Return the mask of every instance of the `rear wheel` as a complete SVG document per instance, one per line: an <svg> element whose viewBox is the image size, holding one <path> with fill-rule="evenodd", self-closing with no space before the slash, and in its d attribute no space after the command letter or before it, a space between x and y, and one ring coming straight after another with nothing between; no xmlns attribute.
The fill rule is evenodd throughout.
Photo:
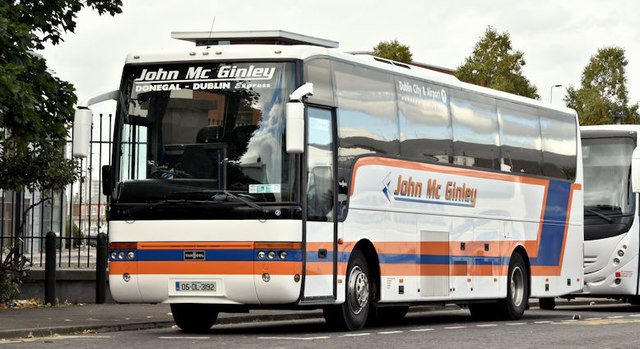
<svg viewBox="0 0 640 349"><path fill-rule="evenodd" d="M360 250L354 250L349 261L347 269L346 288L345 302L341 305L333 306L324 309L324 316L329 325L338 329L345 330L357 330L363 328L366 322L370 308L371 301L370 278L368 266L363 254Z"/></svg>
<svg viewBox="0 0 640 349"><path fill-rule="evenodd" d="M208 331L217 320L218 314L217 308L211 305L207 304L179 303L170 304L172 314L175 322L184 332L191 333L199 333Z"/></svg>
<svg viewBox="0 0 640 349"><path fill-rule="evenodd" d="M528 303L529 293L529 278L527 269L523 257L518 253L514 253L510 260L507 284L507 298L498 302L501 318L509 320L513 320L520 319L524 313Z"/></svg>
<svg viewBox="0 0 640 349"><path fill-rule="evenodd" d="M470 304L469 307L472 317L477 320L515 320L521 318L528 304L529 292L529 278L526 266L523 258L520 254L516 253L512 257L509 265L507 285L507 297L497 302L487 303L480 303Z"/></svg>

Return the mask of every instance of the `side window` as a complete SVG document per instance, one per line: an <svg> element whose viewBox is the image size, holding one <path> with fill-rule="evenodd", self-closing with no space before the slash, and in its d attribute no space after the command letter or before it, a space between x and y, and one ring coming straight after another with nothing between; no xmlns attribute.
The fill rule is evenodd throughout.
<svg viewBox="0 0 640 349"><path fill-rule="evenodd" d="M500 123L501 137L501 169L504 171L540 175L542 174L542 154L539 117L537 109L508 102L498 101L498 111Z"/></svg>
<svg viewBox="0 0 640 349"><path fill-rule="evenodd" d="M355 157L359 155L372 154L399 155L397 115L397 107L394 82L391 76L372 69L334 61L334 82L335 80L339 116L338 132L340 149L339 156Z"/></svg>
<svg viewBox="0 0 640 349"><path fill-rule="evenodd" d="M453 163L455 164L490 169L500 169L499 128L495 100L487 97L464 91L451 89L450 90L454 156Z"/></svg>
<svg viewBox="0 0 640 349"><path fill-rule="evenodd" d="M576 172L577 140L577 127L575 119L551 110L543 110L540 110L540 119L542 140L543 162L543 175L551 177L574 180Z"/></svg>
<svg viewBox="0 0 640 349"><path fill-rule="evenodd" d="M307 156L307 216L309 220L320 221L332 221L333 217L334 195L334 183L333 176L334 172L333 155L333 130L330 110L308 107L307 139L308 143Z"/></svg>
<svg viewBox="0 0 640 349"><path fill-rule="evenodd" d="M396 91L398 98L398 108L400 151L402 157L410 160L447 163L451 162L453 151L451 123L448 107L448 93L446 88L420 81L399 77L396 80Z"/></svg>
<svg viewBox="0 0 640 349"><path fill-rule="evenodd" d="M314 94L308 98L308 102L311 103L323 105L335 106L333 95L332 83L331 78L330 61L326 58L312 58L304 62L304 82L311 82L314 86Z"/></svg>

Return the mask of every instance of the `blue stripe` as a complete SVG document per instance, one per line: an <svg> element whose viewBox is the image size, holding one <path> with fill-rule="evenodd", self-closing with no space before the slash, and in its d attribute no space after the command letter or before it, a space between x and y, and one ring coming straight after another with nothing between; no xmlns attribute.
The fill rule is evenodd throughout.
<svg viewBox="0 0 640 349"><path fill-rule="evenodd" d="M273 260L266 259L259 260L257 256L257 250L229 249L205 249L196 251L205 251L205 258L203 261L213 262L238 261L266 261L270 262L285 261L302 261L302 252L299 250L276 250L277 257ZM136 261L184 261L184 250L179 249L175 250L136 250ZM286 251L288 255L286 259L283 260L279 258L280 251Z"/></svg>
<svg viewBox="0 0 640 349"><path fill-rule="evenodd" d="M547 200L544 215L544 219L539 244L538 254L537 258L530 258L531 265L540 266L559 266L562 250L562 246L565 239L565 226L568 213L569 198L571 193L571 183L550 181L547 196Z"/></svg>

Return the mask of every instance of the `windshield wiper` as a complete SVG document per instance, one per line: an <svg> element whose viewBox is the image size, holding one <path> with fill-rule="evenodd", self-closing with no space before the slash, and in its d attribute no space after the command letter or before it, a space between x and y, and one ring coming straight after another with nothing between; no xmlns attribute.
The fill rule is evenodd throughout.
<svg viewBox="0 0 640 349"><path fill-rule="evenodd" d="M227 191L228 190L224 190L212 196L211 199L215 201L224 201L228 200L229 197L239 201L260 212L265 213L267 213L265 209L259 205L245 198Z"/></svg>
<svg viewBox="0 0 640 349"><path fill-rule="evenodd" d="M585 208L585 211L597 216L605 220L609 223L613 223L613 219L597 211L587 208Z"/></svg>
<svg viewBox="0 0 640 349"><path fill-rule="evenodd" d="M150 203L141 204L129 209L125 210L124 213L128 215L147 209L153 208L154 207L163 205L180 204L211 204L212 201L208 200L199 200L177 199L165 199L167 200L162 200Z"/></svg>

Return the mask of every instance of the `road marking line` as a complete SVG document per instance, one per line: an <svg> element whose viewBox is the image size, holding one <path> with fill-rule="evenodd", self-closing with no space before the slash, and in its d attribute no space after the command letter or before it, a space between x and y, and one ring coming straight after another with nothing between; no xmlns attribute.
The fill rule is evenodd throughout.
<svg viewBox="0 0 640 349"><path fill-rule="evenodd" d="M98 335L82 334L84 335L65 336L60 336L56 338L67 339L92 339L90 338L100 339L111 338L111 336L102 335Z"/></svg>
<svg viewBox="0 0 640 349"><path fill-rule="evenodd" d="M198 337L190 336L192 337L186 336L160 336L159 339L182 339L201 340L207 340L211 338L209 337Z"/></svg>
<svg viewBox="0 0 640 349"><path fill-rule="evenodd" d="M640 314L631 314L633 315L629 315L632 317L640 317Z"/></svg>
<svg viewBox="0 0 640 349"><path fill-rule="evenodd" d="M431 328L426 328L422 329L415 329L409 330L412 332L421 332L432 331L435 329Z"/></svg>
<svg viewBox="0 0 640 349"><path fill-rule="evenodd" d="M372 334L370 333L355 333L351 334L346 334L341 337L353 337L364 336L368 336Z"/></svg>
<svg viewBox="0 0 640 349"><path fill-rule="evenodd" d="M551 321L536 321L533 323L540 324L547 324L553 322Z"/></svg>
<svg viewBox="0 0 640 349"><path fill-rule="evenodd" d="M606 318L611 319L617 319L625 317L623 316L609 316Z"/></svg>
<svg viewBox="0 0 640 349"><path fill-rule="evenodd" d="M518 323L506 323L507 326L515 326L524 325L527 323L520 322Z"/></svg>
<svg viewBox="0 0 640 349"><path fill-rule="evenodd" d="M317 337L258 337L258 339L278 340L295 340L304 341L311 340L324 339L328 339L331 337L327 336L319 336Z"/></svg>
<svg viewBox="0 0 640 349"><path fill-rule="evenodd" d="M454 326L450 327L445 327L444 329L450 330L459 329L463 329L467 327L465 326Z"/></svg>
<svg viewBox="0 0 640 349"><path fill-rule="evenodd" d="M377 332L377 333L382 335L395 334L399 334L405 332L403 331L385 331L381 332Z"/></svg>
<svg viewBox="0 0 640 349"><path fill-rule="evenodd" d="M595 317L593 318L589 318L585 319L586 321L595 320L601 320L603 319L599 317Z"/></svg>
<svg viewBox="0 0 640 349"><path fill-rule="evenodd" d="M478 327L497 327L497 324L478 324L480 325L475 325Z"/></svg>

